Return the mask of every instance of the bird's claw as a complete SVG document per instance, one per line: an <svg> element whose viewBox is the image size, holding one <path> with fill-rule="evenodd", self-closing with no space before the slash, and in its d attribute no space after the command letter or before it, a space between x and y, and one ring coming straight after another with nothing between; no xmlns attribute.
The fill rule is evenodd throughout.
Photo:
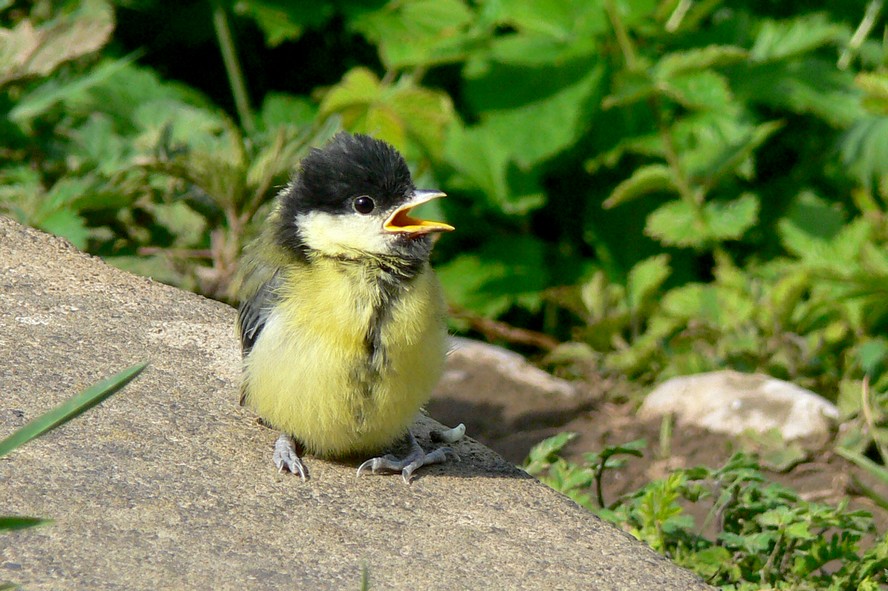
<svg viewBox="0 0 888 591"><path fill-rule="evenodd" d="M449 459L460 461L458 454L450 447L440 447L426 454L413 435L409 434L411 450L405 458L399 459L390 454L369 459L361 464L357 469L356 476L360 477L365 470L369 470L372 475L378 472L400 472L405 483L409 485L414 472L421 467L445 462Z"/></svg>
<svg viewBox="0 0 888 591"><path fill-rule="evenodd" d="M294 474L298 474L304 482L307 477L307 470L297 453L295 441L290 437L282 433L275 443L273 455L273 461L280 474L285 469Z"/></svg>

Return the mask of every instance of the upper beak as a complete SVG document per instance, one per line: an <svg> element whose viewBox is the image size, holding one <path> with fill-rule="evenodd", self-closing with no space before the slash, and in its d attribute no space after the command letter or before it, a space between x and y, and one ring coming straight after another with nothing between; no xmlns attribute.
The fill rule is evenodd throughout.
<svg viewBox="0 0 888 591"><path fill-rule="evenodd" d="M445 193L435 190L415 190L408 201L401 206L388 217L383 225L385 231L393 233L406 233L414 235L421 235L433 232L442 232L455 230L454 226L441 222L416 219L409 215L410 210L422 204L437 198L444 197Z"/></svg>

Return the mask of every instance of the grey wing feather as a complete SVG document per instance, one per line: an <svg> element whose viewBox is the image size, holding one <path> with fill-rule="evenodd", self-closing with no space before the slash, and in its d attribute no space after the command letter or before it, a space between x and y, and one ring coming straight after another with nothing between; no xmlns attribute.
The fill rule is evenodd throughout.
<svg viewBox="0 0 888 591"><path fill-rule="evenodd" d="M279 297L276 289L280 281L277 273L272 278L262 284L258 290L249 298L241 303L238 310L238 326L240 334L243 356L247 357L264 327L272 308Z"/></svg>

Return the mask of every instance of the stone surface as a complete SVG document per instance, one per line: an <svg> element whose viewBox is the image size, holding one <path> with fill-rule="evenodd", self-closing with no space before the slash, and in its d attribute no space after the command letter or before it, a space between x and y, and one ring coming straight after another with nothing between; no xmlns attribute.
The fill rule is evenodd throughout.
<svg viewBox="0 0 888 591"><path fill-rule="evenodd" d="M688 590L708 588L695 577L521 472L469 438L456 445L463 462L424 469L409 487L397 476L354 477L355 462L329 462L307 457L311 479L304 483L289 474L278 474L268 458L276 435L238 405L239 352L230 307L110 268L60 240L0 219L0 438L89 385L145 358L152 364L136 381L85 415L0 459L0 513L52 517L52 525L4 534L0 543L0 580L15 580L30 591L49 589L359 589L363 569L367 570L371 589L563 589ZM424 445L434 421L423 417L419 429Z"/></svg>
<svg viewBox="0 0 888 591"><path fill-rule="evenodd" d="M838 408L814 393L791 383L761 374L748 374L727 370L673 378L656 387L645 399L639 411L640 418L650 418L674 413L679 425L693 425L720 433L738 435L748 430L763 433L777 429L785 441L824 441L830 437L830 432L839 416Z"/></svg>

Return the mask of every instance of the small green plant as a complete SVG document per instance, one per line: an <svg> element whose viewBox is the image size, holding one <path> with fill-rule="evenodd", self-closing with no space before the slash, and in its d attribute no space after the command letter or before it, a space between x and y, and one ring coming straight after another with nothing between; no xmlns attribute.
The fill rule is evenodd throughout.
<svg viewBox="0 0 888 591"><path fill-rule="evenodd" d="M132 366L113 376L96 384L76 395L60 405L41 415L0 441L0 457L3 457L22 445L71 420L95 406L125 386L138 376L147 365L147 361ZM22 516L0 515L0 532L27 528L48 523L48 519ZM0 590L16 588L12 585L0 582Z"/></svg>
<svg viewBox="0 0 888 591"><path fill-rule="evenodd" d="M667 477L653 482L605 507L599 492L599 504L591 503L590 491L599 485L602 470L617 468L607 461L617 454L639 455L640 442L608 448L597 454L587 454L580 465L566 460L559 455L573 434L563 433L542 442L532 450L525 464L527 471L541 476L543 481L638 538L677 563L695 571L711 584L727 589L809 589L814 590L879 589L888 582L888 535L877 536L870 547L862 551L861 540L876 535L873 517L867 512L850 510L845 503L833 506L805 501L797 492L766 480L757 461L745 454L737 454L718 470L704 467L676 470ZM687 509L692 503L708 508L704 522L698 524Z"/></svg>

